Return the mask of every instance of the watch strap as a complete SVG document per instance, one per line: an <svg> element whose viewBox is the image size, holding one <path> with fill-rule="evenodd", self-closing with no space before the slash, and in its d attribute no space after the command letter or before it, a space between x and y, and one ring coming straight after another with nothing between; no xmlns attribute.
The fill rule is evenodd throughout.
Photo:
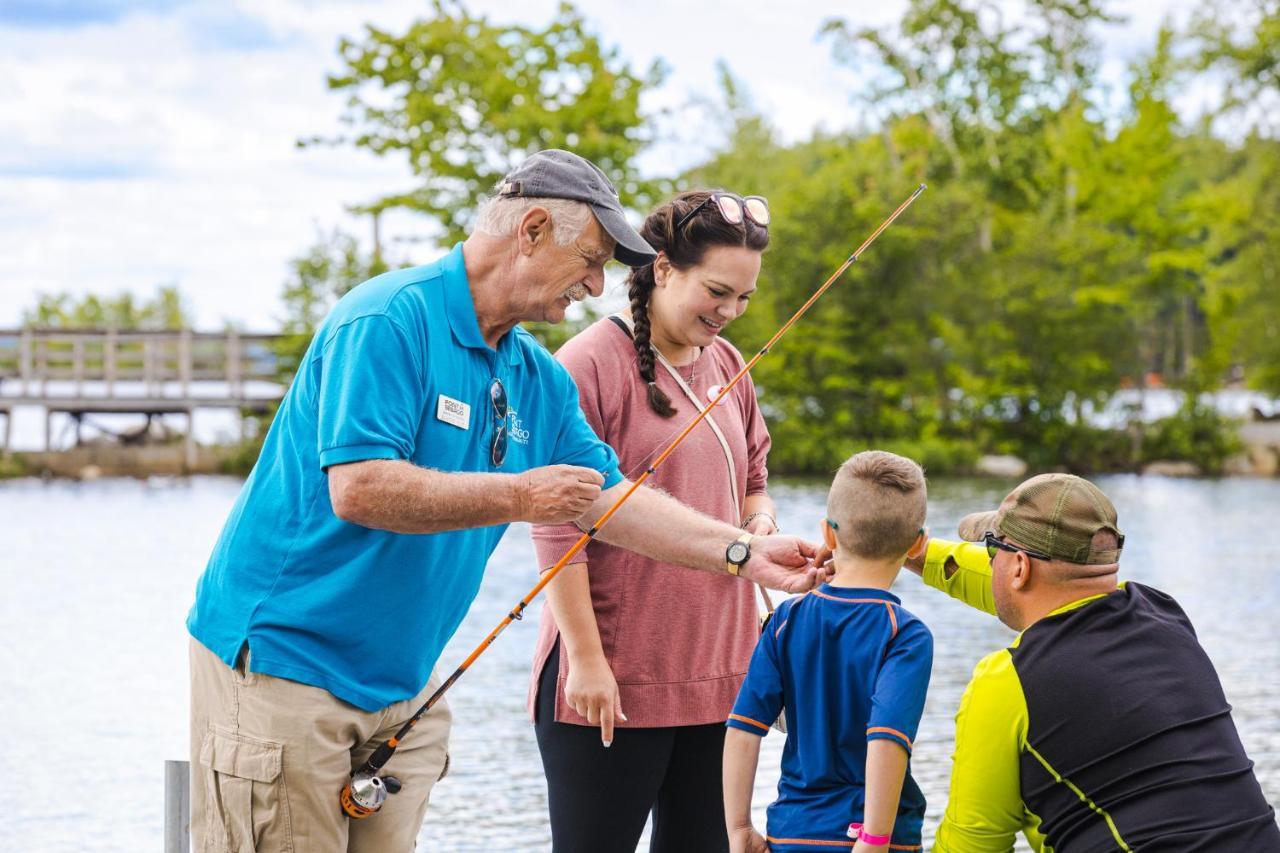
<svg viewBox="0 0 1280 853"><path fill-rule="evenodd" d="M735 563L727 559L727 548L726 553L726 568L729 574L735 576L739 576L742 564ZM754 535L748 532L745 532L735 539L734 543L731 543L730 548L737 543L743 543L749 548Z"/></svg>

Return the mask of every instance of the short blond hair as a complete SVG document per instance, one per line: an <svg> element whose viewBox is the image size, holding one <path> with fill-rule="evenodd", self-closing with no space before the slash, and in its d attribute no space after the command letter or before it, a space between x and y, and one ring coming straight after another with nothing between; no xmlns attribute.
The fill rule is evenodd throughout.
<svg viewBox="0 0 1280 853"><path fill-rule="evenodd" d="M872 450L855 454L840 467L832 483L827 502L827 516L836 526L836 537L840 548L856 556L871 559L885 559L904 555L909 551L924 523L927 505L927 490L923 469L914 461L886 451Z"/></svg>

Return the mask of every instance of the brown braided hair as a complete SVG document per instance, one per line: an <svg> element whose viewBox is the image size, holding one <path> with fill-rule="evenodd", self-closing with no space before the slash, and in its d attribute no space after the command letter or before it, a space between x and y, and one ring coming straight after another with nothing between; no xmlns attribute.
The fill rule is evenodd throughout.
<svg viewBox="0 0 1280 853"><path fill-rule="evenodd" d="M711 193L707 191L694 191L680 194L651 213L646 219L640 233L653 248L664 254L675 269L685 271L700 264L708 249L717 246L743 247L762 253L769 241L768 231L745 217L742 223L735 225L726 221L715 204L705 206L676 233L674 224L708 199ZM627 279L629 300L634 329L633 341L640 375L647 384L649 405L662 417L669 418L677 414L669 396L659 388L656 381L655 358L650 338L649 302L655 287L654 262L632 269Z"/></svg>

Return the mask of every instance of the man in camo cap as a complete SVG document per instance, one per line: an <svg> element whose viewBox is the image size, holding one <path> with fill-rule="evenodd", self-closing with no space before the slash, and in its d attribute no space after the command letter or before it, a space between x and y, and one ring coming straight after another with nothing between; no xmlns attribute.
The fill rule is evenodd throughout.
<svg viewBox="0 0 1280 853"><path fill-rule="evenodd" d="M976 667L956 717L956 743L949 801L935 840L934 853L1009 851L1021 830L1033 849L1063 853L1103 850L1280 850L1280 832L1238 736L1219 679L1186 614L1170 596L1141 584L1117 580L1124 539L1113 504L1095 484L1073 475L1049 474L1031 478L1014 489L995 510L968 515L958 525L963 543L931 540L919 570L926 583L997 617L1020 634L1009 647L986 656Z"/></svg>

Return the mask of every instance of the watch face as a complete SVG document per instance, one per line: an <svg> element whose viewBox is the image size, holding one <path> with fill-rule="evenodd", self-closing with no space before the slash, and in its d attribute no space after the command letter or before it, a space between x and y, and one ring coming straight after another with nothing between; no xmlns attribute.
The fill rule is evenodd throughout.
<svg viewBox="0 0 1280 853"><path fill-rule="evenodd" d="M748 559L749 553L748 547L745 543L739 542L735 542L729 546L727 553L727 558L729 562L736 564L742 564Z"/></svg>

